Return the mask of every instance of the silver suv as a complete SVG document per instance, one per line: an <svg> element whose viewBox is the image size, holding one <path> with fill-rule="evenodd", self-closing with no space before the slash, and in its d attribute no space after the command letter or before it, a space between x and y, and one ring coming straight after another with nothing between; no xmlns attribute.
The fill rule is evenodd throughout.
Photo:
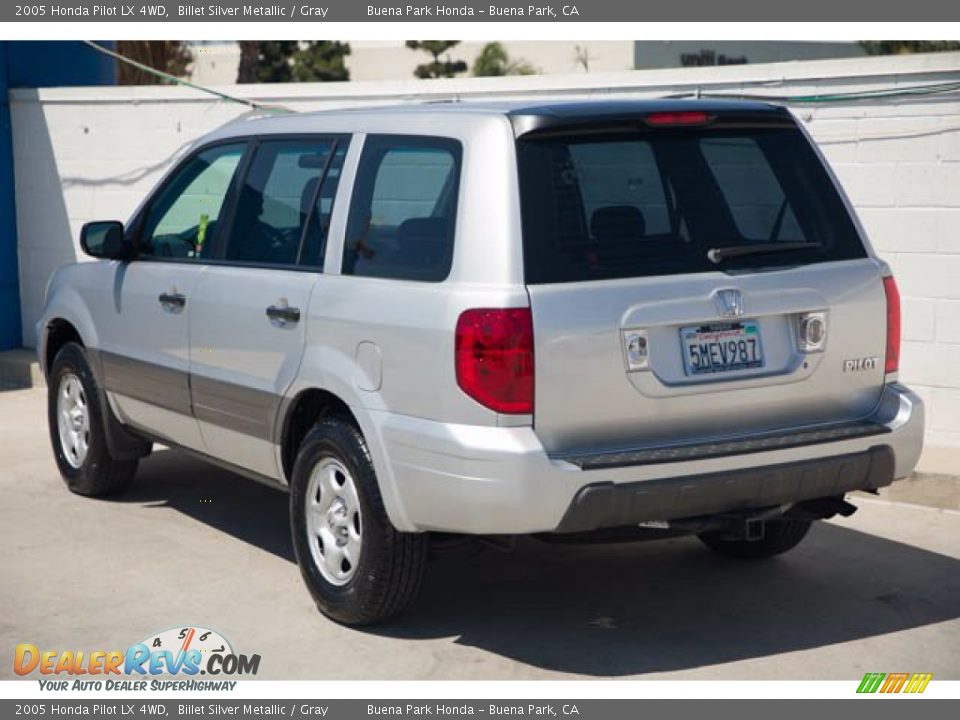
<svg viewBox="0 0 960 720"><path fill-rule="evenodd" d="M844 493L880 488L912 472L922 447L923 411L919 397L897 382L900 318L897 288L886 265L875 256L846 198L817 149L785 109L756 103L648 101L481 105L424 105L253 118L230 124L197 142L127 222L89 222L81 232L82 248L101 262L69 265L53 275L39 328L39 354L48 379L50 434L59 469L72 491L95 497L123 491L154 442L185 450L246 475L289 488L293 543L305 582L323 613L348 625L382 621L407 607L421 582L430 538L452 533L491 537L525 534L562 541L627 540L695 532L713 551L744 558L768 557L795 547L815 520L853 512Z"/></svg>

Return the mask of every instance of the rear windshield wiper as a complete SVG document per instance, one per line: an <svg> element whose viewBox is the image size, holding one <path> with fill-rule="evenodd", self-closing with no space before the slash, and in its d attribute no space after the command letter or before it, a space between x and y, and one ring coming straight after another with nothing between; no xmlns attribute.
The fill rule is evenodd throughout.
<svg viewBox="0 0 960 720"><path fill-rule="evenodd" d="M718 264L729 258L739 257L758 254L764 254L797 250L820 248L821 243L805 242L772 242L768 243L756 243L744 245L711 248L707 253L707 257L713 264Z"/></svg>

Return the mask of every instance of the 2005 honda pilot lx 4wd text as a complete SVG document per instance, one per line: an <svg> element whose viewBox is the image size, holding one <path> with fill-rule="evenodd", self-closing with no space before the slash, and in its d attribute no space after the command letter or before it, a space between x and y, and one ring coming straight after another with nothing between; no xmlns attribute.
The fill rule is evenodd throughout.
<svg viewBox="0 0 960 720"><path fill-rule="evenodd" d="M776 555L798 544L814 520L852 513L845 492L878 489L911 473L922 447L923 411L919 398L897 381L900 323L898 291L886 265L875 256L839 185L813 143L786 109L757 103L653 100L525 105L434 104L241 119L196 143L127 222L87 223L80 244L98 262L67 265L51 278L38 337L49 388L49 425L59 470L72 491L95 496L121 492L154 442L190 451L241 473L288 487L293 545L306 583L322 612L345 624L383 621L408 605L421 581L430 537L445 533L584 541L695 533L714 551L747 559Z"/></svg>

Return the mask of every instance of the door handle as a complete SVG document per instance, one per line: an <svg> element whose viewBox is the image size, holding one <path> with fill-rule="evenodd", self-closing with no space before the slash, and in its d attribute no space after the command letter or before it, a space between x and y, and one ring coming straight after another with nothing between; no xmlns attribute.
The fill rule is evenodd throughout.
<svg viewBox="0 0 960 720"><path fill-rule="evenodd" d="M186 303L186 298L183 294L177 293L165 293L160 294L158 298L160 304L169 309L176 309L183 308Z"/></svg>
<svg viewBox="0 0 960 720"><path fill-rule="evenodd" d="M282 324L299 322L300 318L300 309L295 307L281 306L270 305L266 310L266 315L272 321L276 321Z"/></svg>

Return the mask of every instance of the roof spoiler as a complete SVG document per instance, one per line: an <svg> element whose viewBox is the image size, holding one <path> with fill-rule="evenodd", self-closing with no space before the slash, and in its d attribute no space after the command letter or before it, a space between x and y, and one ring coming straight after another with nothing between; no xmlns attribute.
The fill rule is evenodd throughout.
<svg viewBox="0 0 960 720"><path fill-rule="evenodd" d="M734 104L724 106L680 101L666 106L654 104L646 108L639 106L613 111L591 112L584 105L584 112L571 111L560 114L545 108L541 112L536 109L525 109L507 113L516 137L621 132L671 130L677 127L722 126L727 128L764 126L769 127L793 127L797 124L786 107L777 106L737 108ZM662 118L669 115L674 115L679 117L706 116L703 122L650 122L647 118Z"/></svg>

